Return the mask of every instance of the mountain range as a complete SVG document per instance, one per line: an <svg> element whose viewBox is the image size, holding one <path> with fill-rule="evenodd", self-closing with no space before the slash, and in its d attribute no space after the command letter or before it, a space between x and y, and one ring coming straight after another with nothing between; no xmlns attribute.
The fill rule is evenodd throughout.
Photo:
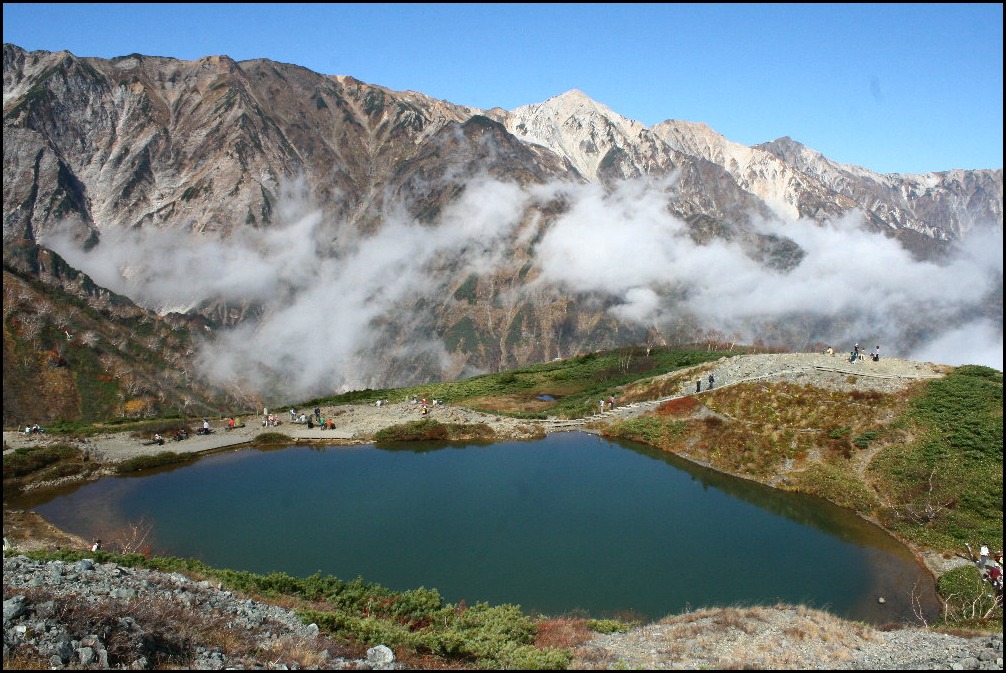
<svg viewBox="0 0 1006 673"><path fill-rule="evenodd" d="M751 147L732 142L703 124L670 119L647 128L576 90L515 110L478 109L263 59L238 62L221 55L190 61L136 54L110 59L84 57L4 45L4 421L29 414L22 390L68 417L216 407L469 376L607 348L663 343L737 342L792 349L851 346L852 340L894 342L905 354L954 328L982 325L1002 335L1002 170L957 170L916 175L881 174L835 162L787 137Z"/></svg>

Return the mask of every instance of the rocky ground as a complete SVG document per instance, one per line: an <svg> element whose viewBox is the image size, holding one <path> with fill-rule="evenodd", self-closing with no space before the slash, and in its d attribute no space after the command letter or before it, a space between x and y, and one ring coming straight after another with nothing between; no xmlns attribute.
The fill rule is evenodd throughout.
<svg viewBox="0 0 1006 673"><path fill-rule="evenodd" d="M797 607L777 607L692 612L619 634L599 635L577 648L576 667L584 669L632 668L645 669L757 668L768 669L1002 669L1002 635L965 636L936 633L923 628L882 630L842 621L828 614ZM149 445L124 433L91 438L85 446L97 461L112 463L159 451L206 452L244 444L263 431L283 432L298 442L365 443L378 429L420 418L419 407L409 400L392 400L387 404L325 408L322 415L336 419L336 430L311 429L289 421L288 410L281 410L282 426L263 429L260 417L243 419L246 427L228 431L220 419L212 419L213 433L159 446ZM947 370L943 366L890 358L849 363L847 356L814 354L770 354L729 358L697 367L690 375L701 380L704 393L711 372L718 387L751 380L784 380L833 388L897 390L915 381L940 376ZM25 606L32 600L24 587L48 587L56 577L60 586L93 596L117 596L107 585L106 569L119 589L137 582L136 592L154 581L138 571L80 566L33 565L22 558L5 559L4 576L5 661L11 647L24 643L28 633L59 632L59 626L44 621L52 618L50 604ZM585 419L532 422L488 415L449 405L432 407L429 417L448 423L487 423L503 438L538 437L544 432L574 429L592 431L608 420L634 415L655 407L660 400L621 405ZM236 661L203 652L196 668L259 667L345 668L398 667L383 649L372 660L323 655L317 660L264 662ZM103 662L96 642L67 634L42 646L53 667L96 668ZM27 521L35 537L51 535L50 542L82 544L20 512L18 521L5 511L5 532ZM253 612L254 601L219 596L215 599L189 600L187 605L209 619L219 620L219 608L231 598ZM320 652L315 633L301 633L291 613L277 622L283 624L283 638L300 638L304 647ZM968 560L924 553L922 557L935 575ZM54 441L47 437L4 432L5 452L32 442ZM170 595L192 596L218 590L200 585ZM693 380L681 389L681 394L695 394ZM261 608L275 620L274 605ZM186 584L186 578L174 577L171 582ZM21 545L31 545L33 540L21 539ZM146 656L137 651L136 662ZM228 615L236 608L223 608Z"/></svg>

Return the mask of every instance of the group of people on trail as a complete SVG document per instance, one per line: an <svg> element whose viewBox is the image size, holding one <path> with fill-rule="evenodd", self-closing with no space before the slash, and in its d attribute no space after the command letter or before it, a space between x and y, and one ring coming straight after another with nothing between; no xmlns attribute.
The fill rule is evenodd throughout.
<svg viewBox="0 0 1006 673"><path fill-rule="evenodd" d="M306 424L308 429L312 429L316 427L323 430L335 430L335 423L333 419L329 418L327 419L321 418L319 412L318 417L318 423L315 422L315 417L307 417Z"/></svg>
<svg viewBox="0 0 1006 673"><path fill-rule="evenodd" d="M990 550L987 542L980 545L979 558L977 563L984 580L990 582L995 590L1001 594L1003 587L1002 562L1002 551L996 553L990 561Z"/></svg>
<svg viewBox="0 0 1006 673"><path fill-rule="evenodd" d="M44 430L39 424L35 423L34 425L30 426L26 426L24 432L25 435L38 434L43 434Z"/></svg>
<svg viewBox="0 0 1006 673"><path fill-rule="evenodd" d="M861 350L860 345L856 343L850 355L850 362L854 363L866 357L865 351ZM878 344L870 355L870 359L875 362L879 362L880 358L880 347ZM831 351L830 347L828 350Z"/></svg>
<svg viewBox="0 0 1006 673"><path fill-rule="evenodd" d="M613 410L615 407L615 398L612 394L607 400L603 399L599 400L599 412L603 413L605 410L606 403L608 410Z"/></svg>
<svg viewBox="0 0 1006 673"><path fill-rule="evenodd" d="M715 382L715 377L711 372L708 377L708 386L707 390L713 389ZM695 392L697 393L701 392L702 380L697 378Z"/></svg>

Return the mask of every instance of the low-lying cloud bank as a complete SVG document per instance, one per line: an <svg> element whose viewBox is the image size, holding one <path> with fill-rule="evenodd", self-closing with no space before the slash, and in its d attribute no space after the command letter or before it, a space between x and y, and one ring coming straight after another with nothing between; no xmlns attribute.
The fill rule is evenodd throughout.
<svg viewBox="0 0 1006 673"><path fill-rule="evenodd" d="M226 239L175 230L102 231L101 243L86 253L66 235L53 234L42 242L103 285L155 310L186 309L212 298L260 307L261 319L215 335L202 354L203 367L218 380L257 386L269 381L291 396L313 396L349 389L395 385L376 367L388 331L419 335L412 347L439 358L445 370L452 368L452 357L429 327L429 318L405 309L423 300L443 302L453 289L433 270L447 258L462 259L466 273L485 274L505 263L508 247L536 239L534 279L523 291L556 287L575 296L597 296L614 303L611 313L621 321L659 328L686 314L706 333L744 344L786 333L795 349L823 342L847 352L856 342L868 350L879 344L884 355L950 364L982 364L1002 370L1002 230L976 228L945 263L917 262L891 238L864 232L856 215L821 225L810 221L761 222L759 230L794 240L806 254L797 266L785 273L758 265L735 242L694 243L685 224L667 212L667 184L632 180L609 192L596 185L553 185L522 189L512 184L486 179L470 181L459 199L444 209L434 224L415 222L402 207L386 214L381 229L365 237L344 223L327 221L299 189L286 189L279 222L267 229L242 228ZM559 199L567 206L563 214L551 220L529 216L531 206ZM998 302L998 314L990 314L988 302Z"/></svg>

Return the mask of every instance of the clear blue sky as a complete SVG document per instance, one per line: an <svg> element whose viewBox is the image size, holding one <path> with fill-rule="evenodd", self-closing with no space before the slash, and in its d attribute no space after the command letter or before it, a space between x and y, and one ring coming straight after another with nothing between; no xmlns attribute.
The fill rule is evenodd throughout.
<svg viewBox="0 0 1006 673"><path fill-rule="evenodd" d="M320 73L347 75L396 90L413 90L460 105L513 109L577 89L622 115L649 126L670 118L705 123L732 141L752 145L787 136L835 160L880 172L915 173L963 168L1003 168L1003 4L76 4L6 3L3 10L3 40L29 50L70 51L76 55L108 58L134 53L190 59L222 54L238 60L264 58L300 65Z"/></svg>

